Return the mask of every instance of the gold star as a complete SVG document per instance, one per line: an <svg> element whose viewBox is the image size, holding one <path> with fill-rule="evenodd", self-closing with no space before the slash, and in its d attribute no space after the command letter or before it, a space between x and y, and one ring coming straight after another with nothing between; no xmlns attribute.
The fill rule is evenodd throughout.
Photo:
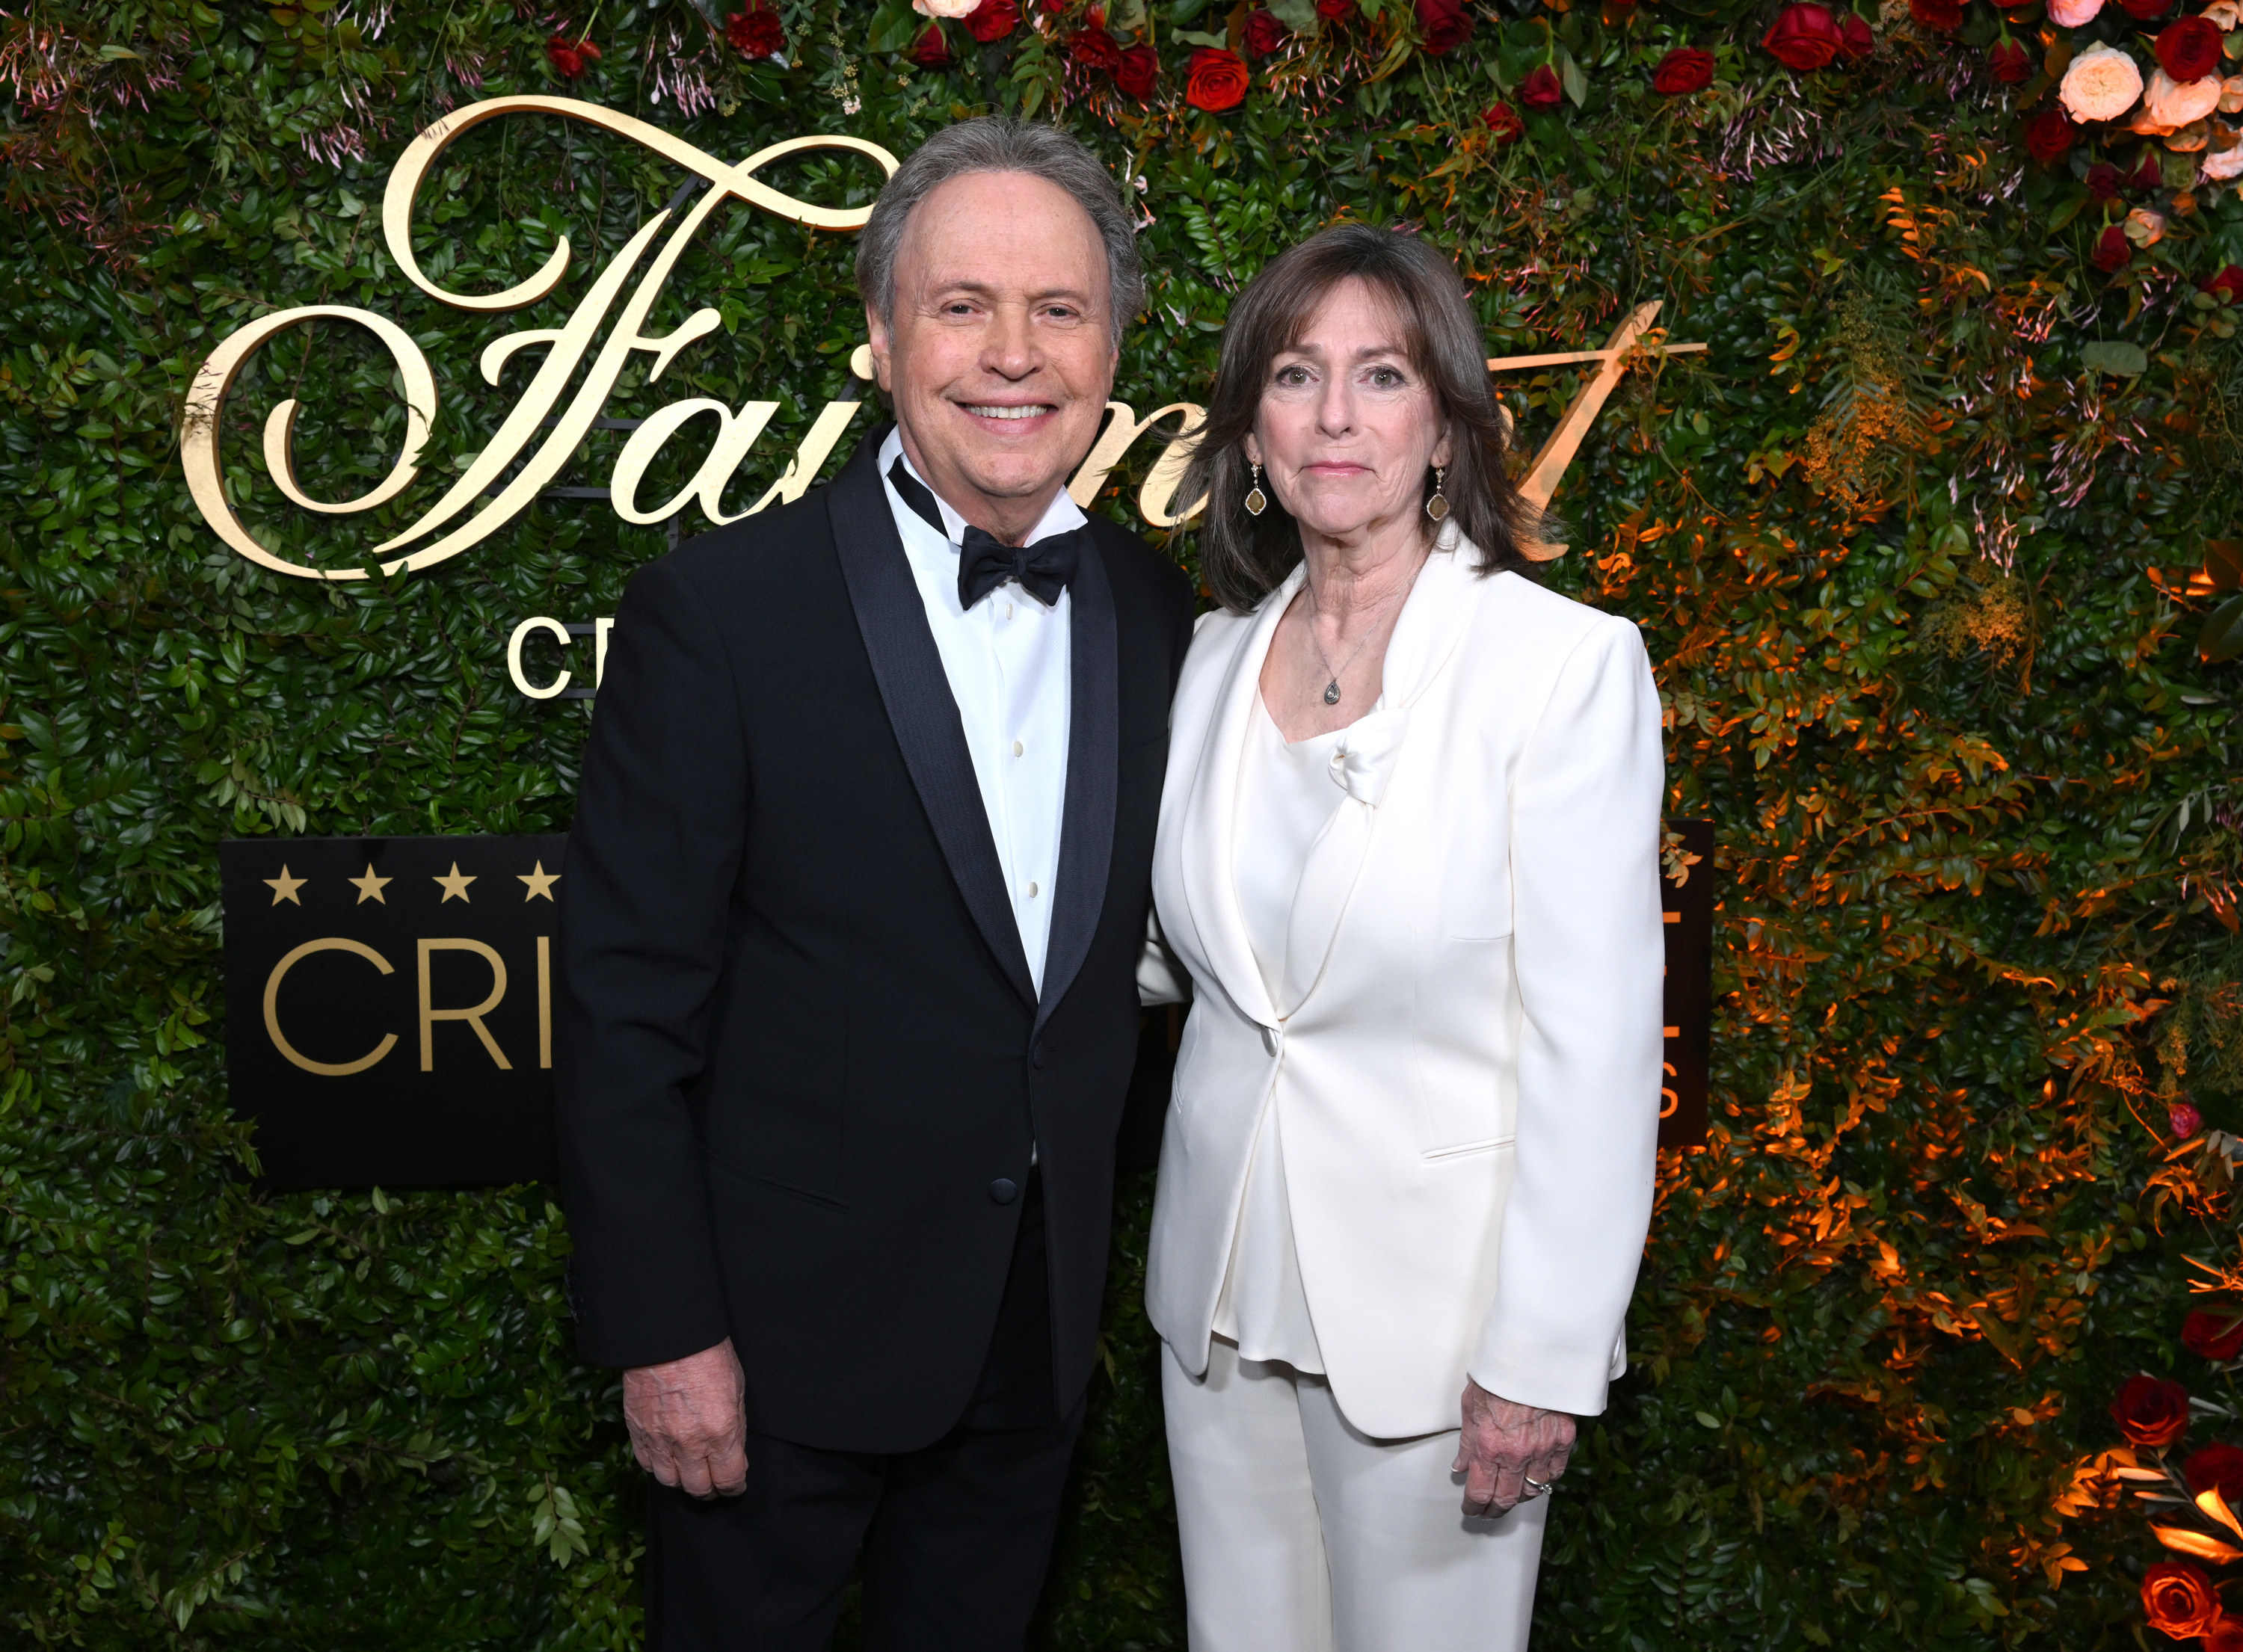
<svg viewBox="0 0 2243 1652"><path fill-rule="evenodd" d="M307 883L309 879L292 877L285 863L277 879L259 880L275 890L272 903L276 906L284 899L300 907L301 903L297 893L298 890Z"/></svg>
<svg viewBox="0 0 2243 1652"><path fill-rule="evenodd" d="M535 863L533 874L515 876L529 887L524 901L542 897L552 903L551 885L559 880L561 874L545 874L542 870L542 859Z"/></svg>
<svg viewBox="0 0 2243 1652"><path fill-rule="evenodd" d="M438 876L434 878L445 890L439 904L456 897L464 903L469 900L466 886L476 879L473 875L461 875L455 860L448 876Z"/></svg>
<svg viewBox="0 0 2243 1652"><path fill-rule="evenodd" d="M383 887L393 879L377 876L370 863L363 877L344 880L360 890L357 903L363 903L368 897L386 905L386 898L382 892Z"/></svg>

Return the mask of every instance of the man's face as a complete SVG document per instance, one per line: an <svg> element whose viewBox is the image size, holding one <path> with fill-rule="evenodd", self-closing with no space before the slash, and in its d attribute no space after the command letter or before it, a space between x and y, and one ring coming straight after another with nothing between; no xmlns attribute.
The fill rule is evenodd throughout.
<svg viewBox="0 0 2243 1652"><path fill-rule="evenodd" d="M891 322L867 312L878 382L890 395L906 450L930 486L971 522L1015 543L1028 532L1088 450L1100 426L1115 366L1105 252L1090 215L1060 187L1028 174L1000 172L965 174L940 185L913 211L895 265Z"/></svg>

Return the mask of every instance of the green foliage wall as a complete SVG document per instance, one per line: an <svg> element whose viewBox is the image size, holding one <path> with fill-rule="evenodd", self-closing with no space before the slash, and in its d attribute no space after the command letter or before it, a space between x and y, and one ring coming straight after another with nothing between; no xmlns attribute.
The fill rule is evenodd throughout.
<svg viewBox="0 0 2243 1652"><path fill-rule="evenodd" d="M2116 1436L2100 1408L2127 1372L2204 1375L2173 1340L2187 1288L2234 1262L2221 1152L2167 1124L2185 1092L2216 1127L2243 1130L2233 668L2199 661L2188 574L2237 518L2235 312L2199 284L2243 256L2243 203L2169 166L2152 191L2167 225L2114 276L2090 261L2116 212L2086 188L2091 162L2137 168L2136 138L2104 128L2047 165L2027 159L2018 126L2049 90L1991 77L1996 36L2051 44L2036 3L1933 29L1889 6L1868 57L1795 75L1761 50L1768 0L1275 6L1269 24L1188 0L1119 0L1102 23L1160 63L1147 97L1118 91L1079 0L947 30L948 69L906 56L925 26L898 9L781 0L784 60L750 62L685 0L574 7L12 0L0 9L9 232L0 238L0 1635L13 1646L564 1647L634 1645L638 1501L610 1374L576 1367L559 1284L567 1234L550 1189L257 1197L222 1078L216 843L228 835L565 829L585 708L514 694L502 650L521 617L596 618L664 537L567 500L423 574L331 587L266 574L219 545L186 497L177 440L188 379L219 338L274 306L350 304L400 319L435 364L444 400L423 482L380 520L293 512L265 475L256 434L275 400L300 394L297 468L316 494L351 497L387 470L404 431L387 362L349 327L292 334L246 373L224 431L243 518L291 556L347 567L482 447L513 395L475 376L476 353L507 326L551 326L682 175L636 146L549 118L510 117L463 139L423 197L418 245L436 279L468 292L518 281L568 234L578 263L556 298L504 323L425 299L394 272L375 221L387 165L421 125L478 96L560 91L646 118L727 158L806 131L852 132L905 152L944 121L990 107L1034 108L1076 130L1141 188L1152 300L1124 351L1118 393L1143 409L1202 389L1229 295L1278 247L1339 213L1419 227L1471 276L1494 354L1599 346L1632 302L1709 352L1632 372L1558 497L1573 545L1554 582L1645 626L1670 711L1673 809L1719 822L1715 1125L1707 1149L1672 1156L1629 1338L1637 1362L1557 1500L1537 1622L1548 1648L2128 1646L2145 1539L2100 1513L2074 1469ZM687 394L785 399L735 491L764 490L860 341L847 242L740 206L713 223L672 279L657 326L713 304L725 324L652 386L628 379L606 412L626 418ZM1068 1648L1181 1645L1181 1609L1139 1274L1148 1186L1124 1187L1108 1352L1041 1637ZM1211 114L1185 102L1191 53L1263 44L1240 105ZM861 204L871 169L829 158L772 173L804 199ZM1574 383L1568 372L1505 381L1526 437L1539 438ZM1705 90L1654 92L1652 67L1682 44L1713 54ZM601 485L616 437L602 433L565 481ZM545 42L602 48L569 84Z"/></svg>

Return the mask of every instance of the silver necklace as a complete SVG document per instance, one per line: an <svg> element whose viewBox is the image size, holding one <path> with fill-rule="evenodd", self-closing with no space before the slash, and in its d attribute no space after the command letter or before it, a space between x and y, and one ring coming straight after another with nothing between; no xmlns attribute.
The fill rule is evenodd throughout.
<svg viewBox="0 0 2243 1652"><path fill-rule="evenodd" d="M1310 586L1310 633L1311 643L1327 670L1329 680L1322 695L1324 702L1329 706L1337 705L1343 697L1339 679L1361 655L1376 635L1376 622L1338 669L1333 669L1314 628L1314 621L1320 612L1313 586ZM1391 594L1373 607L1378 608L1393 600Z"/></svg>

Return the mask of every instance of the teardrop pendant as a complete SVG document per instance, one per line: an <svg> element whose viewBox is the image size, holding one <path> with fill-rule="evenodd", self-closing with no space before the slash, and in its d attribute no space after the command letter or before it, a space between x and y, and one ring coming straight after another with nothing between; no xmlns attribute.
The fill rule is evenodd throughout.
<svg viewBox="0 0 2243 1652"><path fill-rule="evenodd" d="M1341 689L1339 684L1336 679L1328 683L1323 695L1324 702L1328 705L1336 705L1341 698Z"/></svg>

